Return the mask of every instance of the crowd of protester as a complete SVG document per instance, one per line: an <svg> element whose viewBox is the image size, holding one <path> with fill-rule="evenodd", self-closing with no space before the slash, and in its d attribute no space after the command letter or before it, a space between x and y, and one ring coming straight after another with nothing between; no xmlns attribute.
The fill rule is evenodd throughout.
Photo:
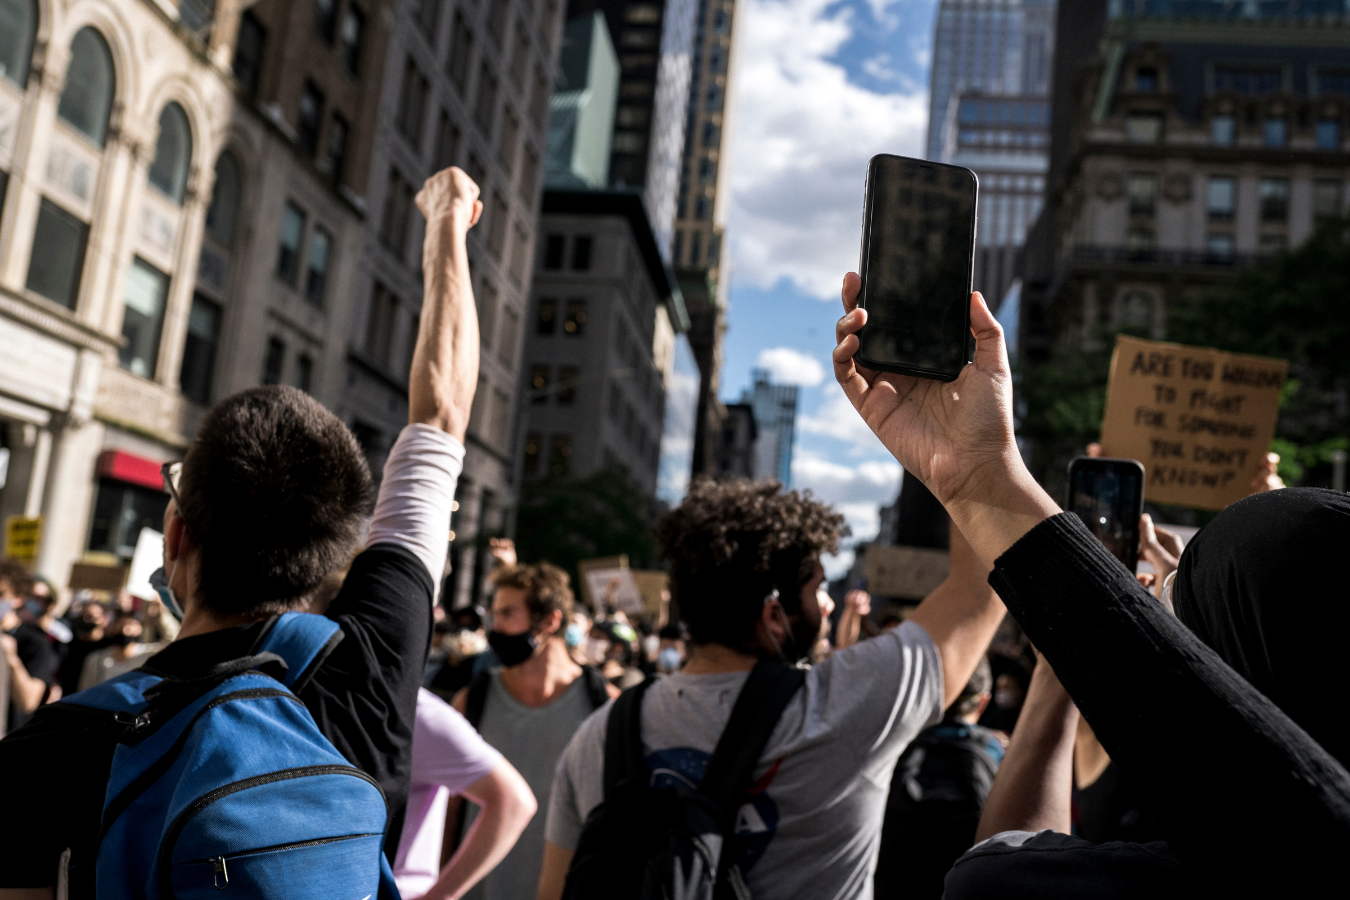
<svg viewBox="0 0 1350 900"><path fill-rule="evenodd" d="M654 527L670 578L659 616L624 614L609 593L582 603L565 571L545 560L519 560L510 540L494 539L486 607L445 608L446 534L477 377L479 340L464 238L482 211L474 182L455 168L432 177L416 199L428 222L423 256L426 293L409 382L409 424L391 450L377 490L357 442L337 418L299 390L274 386L240 392L213 407L182 464L165 467L164 565L153 596L70 594L14 560L0 560L0 681L6 701L0 768L25 775L7 786L7 809L24 811L27 826L0 844L0 900L106 895L115 871L160 881L110 885L129 897L247 884L252 896L326 896L332 871L357 872L370 896L549 900L606 897L948 898L1309 893L1334 876L1350 823L1350 736L1334 708L1345 589L1333 568L1350 532L1350 501L1331 491L1282 488L1268 464L1247 498L1221 513L1188 544L1145 517L1140 550L1153 572L1136 577L1049 499L1024 468L1012 436L1011 379L1001 331L977 294L970 305L976 359L952 385L867 371L856 366L859 279L846 276L833 363L845 395L909 474L929 487L950 516L950 574L922 603L902 609L854 588L833 599L821 563L847 533L838 511L774 483L700 481ZM171 845L130 844L113 860L99 850L118 815L169 821L149 785L207 765L153 765L118 794L119 768L198 699L232 679L265 676L283 684L245 698L285 696L304 707L286 720L382 790L384 823L334 857L327 837L178 861ZM329 801L296 781L294 806L263 810L284 829ZM217 767L258 749L231 747L228 734L213 746Z"/></svg>

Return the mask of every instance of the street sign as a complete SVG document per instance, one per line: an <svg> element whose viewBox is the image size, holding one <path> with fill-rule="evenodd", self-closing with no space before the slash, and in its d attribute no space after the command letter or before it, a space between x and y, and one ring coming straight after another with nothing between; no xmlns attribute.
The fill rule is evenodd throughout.
<svg viewBox="0 0 1350 900"><path fill-rule="evenodd" d="M1280 393L1287 375L1287 361L1167 343L1147 341L1119 335L1112 360L1101 439L1104 455L1137 460L1146 467L1145 493L1145 500L1217 511L1248 495L1251 482L1261 469L1275 431Z"/></svg>
<svg viewBox="0 0 1350 900"><path fill-rule="evenodd" d="M38 546L41 536L42 518L13 515L6 518L5 529L5 554L11 558L30 563L36 559Z"/></svg>
<svg viewBox="0 0 1350 900"><path fill-rule="evenodd" d="M949 552L943 550L906 546L884 546L873 544L867 546L864 564L868 592L875 596L917 600L925 597L940 585L950 572Z"/></svg>

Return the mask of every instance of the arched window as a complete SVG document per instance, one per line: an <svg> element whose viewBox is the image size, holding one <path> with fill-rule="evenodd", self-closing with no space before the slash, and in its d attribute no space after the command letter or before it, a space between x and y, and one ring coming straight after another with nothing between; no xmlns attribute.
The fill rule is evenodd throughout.
<svg viewBox="0 0 1350 900"><path fill-rule="evenodd" d="M0 0L0 74L22 87L26 86L30 67L31 55L38 17L36 0Z"/></svg>
<svg viewBox="0 0 1350 900"><path fill-rule="evenodd" d="M115 76L111 53L102 35L91 27L84 27L76 34L71 45L71 58L58 110L59 116L101 146L105 143L114 90Z"/></svg>
<svg viewBox="0 0 1350 900"><path fill-rule="evenodd" d="M149 170L149 182L178 204L182 204L192 152L192 139L187 117L181 106L175 102L171 102L164 107L159 119L159 132L154 159Z"/></svg>
<svg viewBox="0 0 1350 900"><path fill-rule="evenodd" d="M242 180L239 164L234 154L227 149L219 156L215 169L215 180L212 199L206 215L206 227L209 234L218 242L227 247L232 245L242 192Z"/></svg>

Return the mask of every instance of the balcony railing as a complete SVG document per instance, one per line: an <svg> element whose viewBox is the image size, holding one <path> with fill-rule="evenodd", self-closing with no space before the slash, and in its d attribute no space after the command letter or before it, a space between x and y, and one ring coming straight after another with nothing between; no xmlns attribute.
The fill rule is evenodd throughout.
<svg viewBox="0 0 1350 900"><path fill-rule="evenodd" d="M1319 17L1350 14L1350 2L1346 0L1111 0L1109 11L1111 18L1142 19L1158 18L1173 19L1250 20Z"/></svg>

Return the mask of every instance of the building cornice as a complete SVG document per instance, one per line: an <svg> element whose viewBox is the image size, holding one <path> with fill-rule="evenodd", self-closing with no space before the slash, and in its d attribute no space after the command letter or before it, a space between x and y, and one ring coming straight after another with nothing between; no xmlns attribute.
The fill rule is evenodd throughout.
<svg viewBox="0 0 1350 900"><path fill-rule="evenodd" d="M72 312L54 303L29 292L17 294L0 286L0 313L49 336L76 346L101 352L119 347L122 342L121 338L100 331L78 320Z"/></svg>

